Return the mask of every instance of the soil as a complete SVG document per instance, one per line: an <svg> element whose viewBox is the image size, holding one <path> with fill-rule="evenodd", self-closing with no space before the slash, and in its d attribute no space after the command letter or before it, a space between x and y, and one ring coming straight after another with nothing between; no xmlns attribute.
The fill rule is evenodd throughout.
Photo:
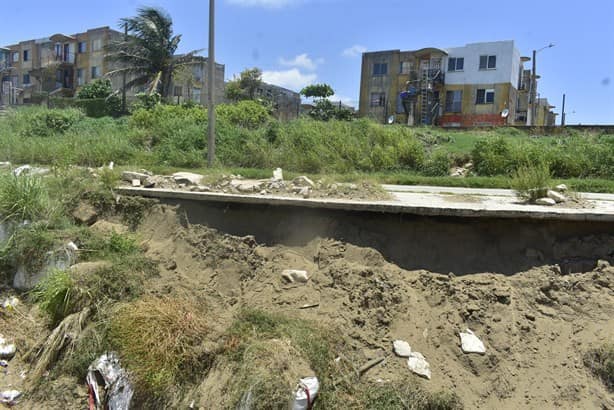
<svg viewBox="0 0 614 410"><path fill-rule="evenodd" d="M136 231L148 256L159 264L161 274L148 281L148 294L191 295L206 304L219 327L228 326L240 308L247 306L307 319L342 330L344 337L364 362L383 355L387 359L366 373L363 378L380 382L403 380L410 373L405 360L392 354L392 341L399 339L407 341L413 349L422 353L430 363L432 374L430 382L415 376L416 383L431 391L455 391L468 409L542 409L546 408L581 409L614 408L614 395L583 366L582 357L587 350L614 340L614 268L602 261L594 270L564 276L558 266L543 266L511 275L484 273L461 276L424 271L408 271L390 263L376 250L326 238L317 238L303 246L261 245L251 236L240 237L227 235L202 225L181 225L175 208L156 204ZM0 377L0 388L22 388L24 383L14 376L27 367L20 355L48 335L36 309L24 303L18 314L0 314L0 333L18 343L18 354L9 364L10 374ZM27 398L15 408L82 408L86 406L82 380L73 380L71 384L62 379L49 386L65 393L61 402L56 393L44 397ZM462 354L458 332L470 328L486 345L486 355ZM225 380L233 376L224 369L213 369L218 378L207 378L201 387L204 397L220 397ZM286 283L280 275L284 269L306 270L311 277L307 283ZM207 403L197 401L196 405L207 409ZM2 299L11 292L5 289L1 294Z"/></svg>

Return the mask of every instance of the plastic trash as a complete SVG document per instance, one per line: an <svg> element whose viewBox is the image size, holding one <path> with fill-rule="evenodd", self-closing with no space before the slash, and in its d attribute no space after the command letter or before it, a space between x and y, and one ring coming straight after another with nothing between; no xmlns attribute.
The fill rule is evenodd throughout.
<svg viewBox="0 0 614 410"><path fill-rule="evenodd" d="M6 404L10 406L12 406L16 404L19 398L23 394L19 391L15 390L6 390L8 391L4 391L0 392L0 403Z"/></svg>
<svg viewBox="0 0 614 410"><path fill-rule="evenodd" d="M9 363L7 360L0 360L0 367L4 367L4 368L8 367Z"/></svg>
<svg viewBox="0 0 614 410"><path fill-rule="evenodd" d="M486 350L483 342L470 330L468 329L464 332L459 333L461 341L461 348L464 353L472 353L485 354Z"/></svg>
<svg viewBox="0 0 614 410"><path fill-rule="evenodd" d="M7 310L14 309L20 302L18 298L14 296L13 296L6 299L2 302L2 307Z"/></svg>
<svg viewBox="0 0 614 410"><path fill-rule="evenodd" d="M417 374L430 380L431 378L431 374L430 365L422 354L418 352L411 352L408 361L408 366L412 372Z"/></svg>
<svg viewBox="0 0 614 410"><path fill-rule="evenodd" d="M15 176L19 176L23 174L29 173L30 169L31 171L31 166L29 165L23 165L19 167L18 167L13 170L13 175Z"/></svg>
<svg viewBox="0 0 614 410"><path fill-rule="evenodd" d="M320 387L318 378L314 376L300 379L297 388L294 401L292 406L292 410L307 410L311 409L318 393Z"/></svg>
<svg viewBox="0 0 614 410"><path fill-rule="evenodd" d="M90 410L129 410L133 393L133 389L129 381L128 376L125 370L121 368L119 359L115 353L106 353L90 365L86 379L88 385L89 395Z"/></svg>
<svg viewBox="0 0 614 410"><path fill-rule="evenodd" d="M7 341L4 337L0 336L0 359L6 359L10 360L14 356L16 352L16 348L15 344L9 343Z"/></svg>
<svg viewBox="0 0 614 410"><path fill-rule="evenodd" d="M408 342L401 340L397 340L393 342L393 346L394 352L397 356L402 357L409 357L411 354L411 348Z"/></svg>

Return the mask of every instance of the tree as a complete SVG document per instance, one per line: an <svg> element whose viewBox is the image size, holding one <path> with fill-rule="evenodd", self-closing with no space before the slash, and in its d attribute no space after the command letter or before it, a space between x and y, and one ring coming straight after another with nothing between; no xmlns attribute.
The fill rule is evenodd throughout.
<svg viewBox="0 0 614 410"><path fill-rule="evenodd" d="M126 84L127 89L137 86L148 86L150 92L158 91L164 98L170 97L172 92L171 87L173 73L182 66L191 65L196 62L195 55L199 50L192 51L180 56L174 56L181 39L181 35L173 35L172 19L163 9L149 7L138 8L136 17L122 18L119 26L127 28L128 35L120 41L115 41L110 44L107 50L107 60L117 64L117 68L109 72L108 76L119 76L126 74L129 80Z"/></svg>
<svg viewBox="0 0 614 410"><path fill-rule="evenodd" d="M331 86L327 84L321 83L323 84L315 84L304 87L299 93L307 98L313 98L326 99L335 94Z"/></svg>
<svg viewBox="0 0 614 410"><path fill-rule="evenodd" d="M262 71L258 68L254 68L243 70L240 75L227 83L225 93L227 98L232 101L249 100L254 100L256 96L256 92L262 83Z"/></svg>

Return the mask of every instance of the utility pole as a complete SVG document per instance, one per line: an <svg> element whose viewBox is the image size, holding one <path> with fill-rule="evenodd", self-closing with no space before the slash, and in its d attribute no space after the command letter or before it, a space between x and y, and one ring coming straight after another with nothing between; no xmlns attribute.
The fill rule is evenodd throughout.
<svg viewBox="0 0 614 410"><path fill-rule="evenodd" d="M215 71L215 54L214 49L215 43L214 38L215 32L214 27L215 11L214 0L209 0L209 37L208 62L208 133L208 167L212 167L215 159L215 112L214 89L215 85L214 81Z"/></svg>
<svg viewBox="0 0 614 410"><path fill-rule="evenodd" d="M562 107L561 123L561 127L564 127L565 125L565 94L563 94Z"/></svg>
<svg viewBox="0 0 614 410"><path fill-rule="evenodd" d="M125 71L123 72L122 81L122 114L126 114L127 110L126 103L126 91L127 75ZM126 42L128 38L128 30L127 23L124 23L124 42Z"/></svg>
<svg viewBox="0 0 614 410"><path fill-rule="evenodd" d="M535 105L537 83L536 85L536 54L544 49L554 47L555 44L551 43L538 50L533 50L532 55L532 68L530 85L529 100L529 106L527 112L527 125L531 126L535 125L535 111L536 103Z"/></svg>

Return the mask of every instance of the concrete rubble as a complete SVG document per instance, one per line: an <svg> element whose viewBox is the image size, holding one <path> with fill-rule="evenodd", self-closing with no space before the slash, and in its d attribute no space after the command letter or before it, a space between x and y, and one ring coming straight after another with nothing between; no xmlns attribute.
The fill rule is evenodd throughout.
<svg viewBox="0 0 614 410"><path fill-rule="evenodd" d="M203 175L187 172L178 172L173 174L172 175L174 181L179 184L183 184L192 186L193 185L200 185L204 177Z"/></svg>
<svg viewBox="0 0 614 410"><path fill-rule="evenodd" d="M307 271L303 270L298 270L288 269L283 271L282 272L281 277L290 283L300 282L304 283L309 280L309 276Z"/></svg>
<svg viewBox="0 0 614 410"><path fill-rule="evenodd" d="M399 340L395 340L393 343L393 349L395 354L400 357L409 357L411 354L411 348L407 341Z"/></svg>
<svg viewBox="0 0 614 410"><path fill-rule="evenodd" d="M559 192L552 190L548 190L547 193L547 197L553 200L557 203L561 203L566 201L567 199L564 195Z"/></svg>
<svg viewBox="0 0 614 410"><path fill-rule="evenodd" d="M538 205L548 206L552 206L556 205L556 201L554 199L548 198L540 198L536 200L535 199L535 204Z"/></svg>
<svg viewBox="0 0 614 410"><path fill-rule="evenodd" d="M418 352L411 352L408 358L408 362L407 363L410 370L414 373L418 375L426 378L430 380L431 378L431 374L430 365L422 354Z"/></svg>
<svg viewBox="0 0 614 410"><path fill-rule="evenodd" d="M468 329L464 332L460 332L459 334L461 341L461 348L464 353L471 353L484 354L486 353L486 349L482 341L470 330Z"/></svg>

